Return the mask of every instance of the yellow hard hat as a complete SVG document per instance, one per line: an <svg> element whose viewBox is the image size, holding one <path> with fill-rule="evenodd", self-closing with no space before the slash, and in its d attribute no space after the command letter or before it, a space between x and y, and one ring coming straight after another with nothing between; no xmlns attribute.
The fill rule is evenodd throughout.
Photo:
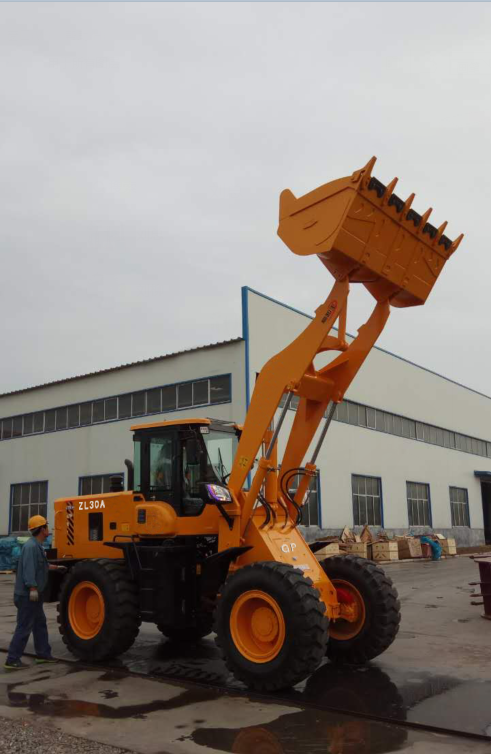
<svg viewBox="0 0 491 754"><path fill-rule="evenodd" d="M43 516L39 515L34 515L29 519L28 524L28 530L30 531L37 528L47 525L47 520Z"/></svg>

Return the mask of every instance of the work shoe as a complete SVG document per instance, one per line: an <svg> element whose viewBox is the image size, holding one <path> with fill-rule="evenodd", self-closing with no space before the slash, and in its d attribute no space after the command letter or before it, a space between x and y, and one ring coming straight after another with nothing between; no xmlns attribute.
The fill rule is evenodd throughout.
<svg viewBox="0 0 491 754"><path fill-rule="evenodd" d="M34 661L36 663L34 664L39 664L56 663L57 661L58 660L51 656L49 657L36 657Z"/></svg>
<svg viewBox="0 0 491 754"><path fill-rule="evenodd" d="M19 660L13 660L11 661L7 659L5 663L4 664L4 668L7 670L17 670L26 669L30 667L28 664L23 663Z"/></svg>

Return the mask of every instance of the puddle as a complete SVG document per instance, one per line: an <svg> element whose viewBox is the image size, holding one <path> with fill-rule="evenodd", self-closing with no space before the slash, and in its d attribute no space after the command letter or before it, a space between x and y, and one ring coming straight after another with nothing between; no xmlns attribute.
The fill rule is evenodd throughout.
<svg viewBox="0 0 491 754"><path fill-rule="evenodd" d="M451 676L435 675L425 670L409 670L405 668L398 671L390 670L390 674L377 667L354 668L337 666L327 663L308 679L302 688L297 687L285 697L297 703L310 703L325 709L358 714L401 723L408 722L452 731L488 736L491 724L491 681L467 681Z"/></svg>
<svg viewBox="0 0 491 754"><path fill-rule="evenodd" d="M109 719L143 719L149 714L154 712L175 710L202 702L216 699L224 695L216 691L198 688L186 690L181 694L169 700L158 700L136 705L124 705L116 707L100 703L78 700L55 698L39 693L27 694L7 687L7 698L10 706L24 708L41 716L69 718L90 717ZM117 692L108 691L102 693L114 693L118 696Z"/></svg>
<svg viewBox="0 0 491 754"><path fill-rule="evenodd" d="M191 741L196 744L214 750L236 754L317 754L383 754L387 752L394 752L404 747L411 733L405 729L391 725L351 718L344 720L341 716L309 710L303 710L292 714L283 715L267 724L239 729L215 728L198 728L189 736L183 736L181 741Z"/></svg>

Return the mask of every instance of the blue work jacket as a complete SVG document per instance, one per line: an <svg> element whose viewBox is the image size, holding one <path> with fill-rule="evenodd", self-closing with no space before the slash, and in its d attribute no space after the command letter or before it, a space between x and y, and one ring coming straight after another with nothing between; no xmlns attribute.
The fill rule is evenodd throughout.
<svg viewBox="0 0 491 754"><path fill-rule="evenodd" d="M48 582L48 577L49 567L45 551L40 543L33 537L23 545L17 568L16 579L14 593L19 596L28 596L30 587L36 587L40 595L45 589Z"/></svg>

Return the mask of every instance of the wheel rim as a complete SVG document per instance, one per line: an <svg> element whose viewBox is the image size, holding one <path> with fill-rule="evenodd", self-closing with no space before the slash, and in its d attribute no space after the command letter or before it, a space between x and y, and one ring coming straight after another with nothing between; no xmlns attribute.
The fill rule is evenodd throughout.
<svg viewBox="0 0 491 754"><path fill-rule="evenodd" d="M358 590L352 583L338 579L333 579L332 582L338 593L339 602L349 607L349 617L342 617L330 623L329 630L329 637L335 639L344 641L355 638L361 632L366 620L366 611L365 602L361 594Z"/></svg>
<svg viewBox="0 0 491 754"><path fill-rule="evenodd" d="M281 609L278 604L271 596L264 592L256 590L244 592L236 601L230 614L230 627L232 638L236 647L243 656L252 662L259 663L269 662L279 654L284 644L286 630L284 617Z"/></svg>
<svg viewBox="0 0 491 754"><path fill-rule="evenodd" d="M77 584L70 595L68 607L68 613L70 625L75 634L80 638L85 640L89 640L97 636L103 625L105 616L105 607L103 595L98 587L92 582L85 581Z"/></svg>

